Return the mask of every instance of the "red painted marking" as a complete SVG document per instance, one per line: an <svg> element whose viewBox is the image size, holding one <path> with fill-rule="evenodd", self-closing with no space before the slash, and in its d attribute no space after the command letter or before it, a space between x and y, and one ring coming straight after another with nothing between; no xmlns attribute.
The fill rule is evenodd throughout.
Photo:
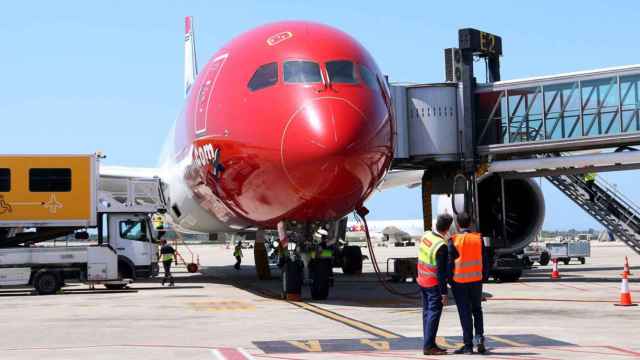
<svg viewBox="0 0 640 360"><path fill-rule="evenodd" d="M518 282L517 284L519 284L523 286L535 288L537 286L534 286L534 285L522 282Z"/></svg>
<svg viewBox="0 0 640 360"><path fill-rule="evenodd" d="M292 360L302 360L302 358L298 358L286 357L272 355L262 354L255 354L254 357L261 357L273 359Z"/></svg>
<svg viewBox="0 0 640 360"><path fill-rule="evenodd" d="M391 352L375 351L365 351L367 352L359 351L351 351L347 352L339 352L339 354L347 355L351 355L355 354L367 357L377 357L390 358L388 357L407 359L424 359L424 356L414 357L416 356L409 356L409 354L403 355L405 354ZM430 356L427 358L437 360L437 358Z"/></svg>
<svg viewBox="0 0 640 360"><path fill-rule="evenodd" d="M628 355L632 355L636 357L640 357L640 352L637 352L626 349L621 348L612 346L602 346L605 348L624 353Z"/></svg>
<svg viewBox="0 0 640 360"><path fill-rule="evenodd" d="M236 349L232 348L216 348L217 351L227 360L246 360L247 358L240 352Z"/></svg>
<svg viewBox="0 0 640 360"><path fill-rule="evenodd" d="M560 299L538 298L521 298L493 297L491 298L487 298L487 300L516 301L531 301L554 302L570 302L591 303L616 303L616 301L602 300L593 300L571 299Z"/></svg>
<svg viewBox="0 0 640 360"><path fill-rule="evenodd" d="M557 283L557 285L573 289L581 291L590 291L587 289L581 288L574 286L566 284L561 283Z"/></svg>
<svg viewBox="0 0 640 360"><path fill-rule="evenodd" d="M597 354L601 355L614 356L627 356L625 355L617 354L613 354L609 352L593 351L579 350L576 348L559 347L553 346L545 346L544 348L557 351L573 352L584 353ZM594 346L592 347L588 347L591 348L602 348L602 346Z"/></svg>

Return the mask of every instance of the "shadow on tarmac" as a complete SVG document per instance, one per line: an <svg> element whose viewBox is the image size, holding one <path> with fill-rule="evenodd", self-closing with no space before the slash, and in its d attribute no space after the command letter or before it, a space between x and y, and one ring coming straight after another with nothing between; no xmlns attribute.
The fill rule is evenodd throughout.
<svg viewBox="0 0 640 360"><path fill-rule="evenodd" d="M364 273L360 275L345 275L337 271L334 275L335 281L327 300L312 300L309 287L303 285L302 292L302 301L310 304L384 308L397 309L418 308L422 306L422 302L417 284L409 282L403 283L388 283L392 288L402 293L415 293L415 298L409 298L389 293L379 282L375 273ZM199 277L198 281L220 284L230 285L249 292L258 296L271 299L281 299L280 291L281 287L280 269L276 267L271 267L271 280L258 280L255 271L255 267L251 265L242 267L240 271L235 270L232 265L227 266L212 266L202 267L201 271L203 275L189 277L189 282ZM448 306L454 306L455 303L451 294ZM491 297L490 293L485 293L485 297Z"/></svg>

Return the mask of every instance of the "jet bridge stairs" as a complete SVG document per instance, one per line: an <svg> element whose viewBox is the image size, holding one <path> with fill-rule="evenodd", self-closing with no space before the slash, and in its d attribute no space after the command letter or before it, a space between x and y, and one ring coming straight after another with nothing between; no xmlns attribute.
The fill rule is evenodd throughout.
<svg viewBox="0 0 640 360"><path fill-rule="evenodd" d="M589 187L580 174L566 175L548 176L545 178L609 231L640 255L640 207L626 197L613 185L604 180L601 176L597 176L595 184Z"/></svg>

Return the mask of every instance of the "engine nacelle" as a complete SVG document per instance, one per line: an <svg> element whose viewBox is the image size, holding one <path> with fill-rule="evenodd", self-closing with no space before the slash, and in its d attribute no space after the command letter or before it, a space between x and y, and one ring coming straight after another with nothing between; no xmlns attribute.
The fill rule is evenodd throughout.
<svg viewBox="0 0 640 360"><path fill-rule="evenodd" d="M522 249L535 239L543 224L545 212L544 198L539 186L533 181L529 179L505 179L504 183L506 223L506 238L503 234L502 221L502 207L499 200L501 196L500 178L496 176L491 176L482 180L478 186L478 205L480 220L480 231L482 235L491 237L494 250L496 254L512 253ZM453 213L453 204L451 196L440 196L438 203L438 213L444 212ZM464 196L460 194L455 194L455 211L460 211L465 208L464 203Z"/></svg>
<svg viewBox="0 0 640 360"><path fill-rule="evenodd" d="M545 214L545 204L543 195L539 186L532 179L504 179L504 185L506 224L505 229L507 237L503 236L502 217L503 210L500 201L501 193L500 178L496 176L491 176L478 183L478 205L480 221L480 230L483 236L490 236L492 240L492 246L495 250L496 254L511 253L522 249L535 239L542 227Z"/></svg>

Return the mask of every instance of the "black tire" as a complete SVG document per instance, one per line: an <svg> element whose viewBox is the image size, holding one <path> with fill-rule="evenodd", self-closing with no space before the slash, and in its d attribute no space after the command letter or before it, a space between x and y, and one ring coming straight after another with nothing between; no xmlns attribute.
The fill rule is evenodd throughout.
<svg viewBox="0 0 640 360"><path fill-rule="evenodd" d="M362 273L363 263L363 257L360 246L345 246L342 251L342 270L344 274L351 275L357 275Z"/></svg>
<svg viewBox="0 0 640 360"><path fill-rule="evenodd" d="M55 273L46 271L38 274L34 280L34 286L36 290L39 295L48 295L55 294L60 288L60 282L57 275Z"/></svg>
<svg viewBox="0 0 640 360"><path fill-rule="evenodd" d="M497 273L496 277L499 282L517 282L520 278L522 275L522 270L513 270L509 271L501 271L498 275Z"/></svg>
<svg viewBox="0 0 640 360"><path fill-rule="evenodd" d="M561 261L563 261L564 265L568 265L570 262L570 258L565 258Z"/></svg>
<svg viewBox="0 0 640 360"><path fill-rule="evenodd" d="M331 259L314 259L310 264L310 268L312 276L311 293L312 300L325 300L328 298L331 279L332 266Z"/></svg>
<svg viewBox="0 0 640 360"><path fill-rule="evenodd" d="M125 283L121 284L104 284L104 287L109 290L121 290L127 287L127 284Z"/></svg>
<svg viewBox="0 0 640 360"><path fill-rule="evenodd" d="M301 294L302 285L303 281L303 264L299 261L286 261L282 269L282 290L281 295L283 299L287 299L287 294Z"/></svg>
<svg viewBox="0 0 640 360"><path fill-rule="evenodd" d="M124 261L119 261L118 264L118 273L120 280L125 279L130 279L135 280L135 270L131 265Z"/></svg>
<svg viewBox="0 0 640 360"><path fill-rule="evenodd" d="M579 259L582 265L583 263L583 266L586 262L586 259L583 257L579 258Z"/></svg>
<svg viewBox="0 0 640 360"><path fill-rule="evenodd" d="M543 251L540 256L539 264L542 266L545 266L549 264L550 260L550 255L547 251Z"/></svg>

